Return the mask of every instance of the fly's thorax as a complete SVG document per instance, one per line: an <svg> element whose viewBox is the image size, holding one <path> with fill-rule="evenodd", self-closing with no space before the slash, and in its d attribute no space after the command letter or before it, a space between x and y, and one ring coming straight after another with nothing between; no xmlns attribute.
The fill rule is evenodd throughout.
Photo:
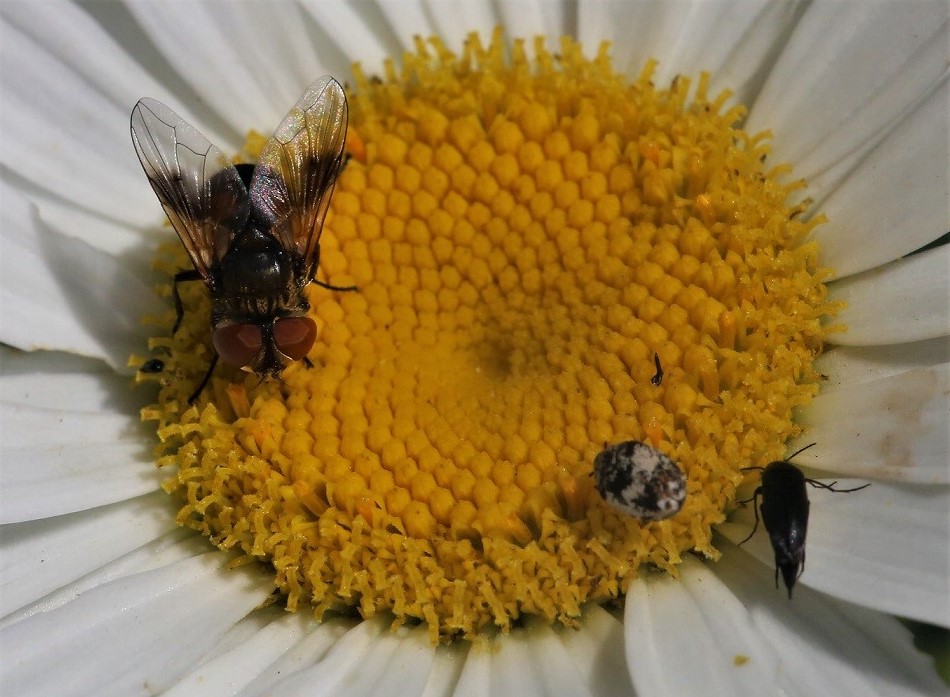
<svg viewBox="0 0 950 697"><path fill-rule="evenodd" d="M306 279L302 279L295 259L280 246L277 240L258 227L250 225L234 239L223 258L211 269L212 322L213 328L226 321L253 322L263 324L282 317L302 317L310 307L305 294Z"/></svg>

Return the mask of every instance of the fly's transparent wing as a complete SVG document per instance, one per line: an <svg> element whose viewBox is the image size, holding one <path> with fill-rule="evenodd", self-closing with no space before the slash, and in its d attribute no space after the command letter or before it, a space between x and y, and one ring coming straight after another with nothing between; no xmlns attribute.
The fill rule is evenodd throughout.
<svg viewBox="0 0 950 697"><path fill-rule="evenodd" d="M326 76L314 81L279 125L270 141L264 147L250 186L250 194L256 217L270 224L271 232L283 248L303 260L303 276L308 281L314 277L319 259L319 240L335 182L341 167L347 127L347 102L342 86L333 78Z"/></svg>
<svg viewBox="0 0 950 697"><path fill-rule="evenodd" d="M244 227L250 212L250 198L237 171L221 150L212 145L204 136L164 104L146 97L136 104L131 113L131 137L140 162L153 189L198 272L208 283L210 269L214 262L222 258L235 234Z"/></svg>

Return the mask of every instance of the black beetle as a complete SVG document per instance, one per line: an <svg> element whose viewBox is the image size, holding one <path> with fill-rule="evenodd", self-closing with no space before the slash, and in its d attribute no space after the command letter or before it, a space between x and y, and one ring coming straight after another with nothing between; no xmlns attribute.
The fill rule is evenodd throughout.
<svg viewBox="0 0 950 697"><path fill-rule="evenodd" d="M157 358L152 358L147 360L140 366L139 371L148 374L154 374L161 373L164 369L164 361Z"/></svg>
<svg viewBox="0 0 950 697"><path fill-rule="evenodd" d="M762 470L761 483L751 498L738 502L745 503L752 501L755 514L755 525L752 531L739 545L743 544L755 534L759 523L758 499L761 494L761 516L769 536L775 557L775 583L778 588L778 575L780 570L790 600L793 586L804 570L806 533L810 505L805 483L837 493L847 493L866 488L869 484L849 489L835 489L836 481L829 484L806 478L799 468L787 461L773 461L765 467L749 467L742 470ZM793 453L787 460L790 460L816 443L812 443Z"/></svg>

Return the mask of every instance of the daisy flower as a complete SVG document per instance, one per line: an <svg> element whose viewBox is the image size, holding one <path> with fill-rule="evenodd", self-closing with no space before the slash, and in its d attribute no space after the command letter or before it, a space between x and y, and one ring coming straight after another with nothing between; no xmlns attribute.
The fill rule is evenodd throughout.
<svg viewBox="0 0 950 697"><path fill-rule="evenodd" d="M936 244L948 228L948 6L943 2L599 2L28 3L9 0L0 6L2 70L2 256L0 689L17 695L404 695L945 694L946 687L898 617L950 628L950 472L947 435L950 376L949 246ZM361 289L348 294L312 287L309 297L320 332L310 356L273 383L221 369L192 407L186 399L210 360L203 284L183 288L185 321L173 335L169 278L188 261L166 226L128 140L129 110L146 94L171 105L219 147L248 161L308 84L326 73L346 84L350 105L349 162L339 178L321 244L320 280ZM743 543L755 523L753 470L813 442L795 461L817 483L870 487L847 495L811 488L806 567L791 599L775 588L774 554L764 529ZM682 510L664 521L637 521L600 500L590 468L605 442L646 440L683 467L688 491Z"/></svg>

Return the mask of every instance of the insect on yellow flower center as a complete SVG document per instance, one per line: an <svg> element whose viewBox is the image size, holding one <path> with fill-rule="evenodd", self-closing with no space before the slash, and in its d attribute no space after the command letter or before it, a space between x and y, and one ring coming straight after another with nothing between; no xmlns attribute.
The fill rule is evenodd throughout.
<svg viewBox="0 0 950 697"><path fill-rule="evenodd" d="M751 136L737 128L745 112L707 94L707 75L659 88L651 84L652 62L633 83L613 70L605 46L591 61L568 39L555 57L537 41L531 60L522 41L506 47L497 34L486 48L473 36L458 56L433 39L376 78L358 72L349 94L351 158L338 181L324 232L319 279L338 285L357 284L360 292L342 293L312 285L308 292L319 335L306 363L295 363L275 383L220 366L195 408L186 401L211 360L207 292L201 283L184 287L185 322L169 336L171 311L150 348L166 362L158 403L143 414L159 422L160 464L175 472L165 487L185 499L178 522L202 531L221 547L270 564L290 610L310 605L318 616L355 606L365 618L385 610L399 621L426 621L433 640L472 635L493 626L505 629L525 613L573 625L586 601L610 602L648 564L673 572L686 551L717 558L711 532L733 505L743 468L781 458L784 441L799 432L791 413L817 393L818 376L811 365L823 345L822 316L829 314L815 245L804 240L816 222L798 221L785 168L768 165L766 135ZM640 521L609 506L594 488L593 461L606 444L642 440L669 456L686 474L687 495L679 513L664 521ZM188 266L182 253L162 257L168 274Z"/></svg>

